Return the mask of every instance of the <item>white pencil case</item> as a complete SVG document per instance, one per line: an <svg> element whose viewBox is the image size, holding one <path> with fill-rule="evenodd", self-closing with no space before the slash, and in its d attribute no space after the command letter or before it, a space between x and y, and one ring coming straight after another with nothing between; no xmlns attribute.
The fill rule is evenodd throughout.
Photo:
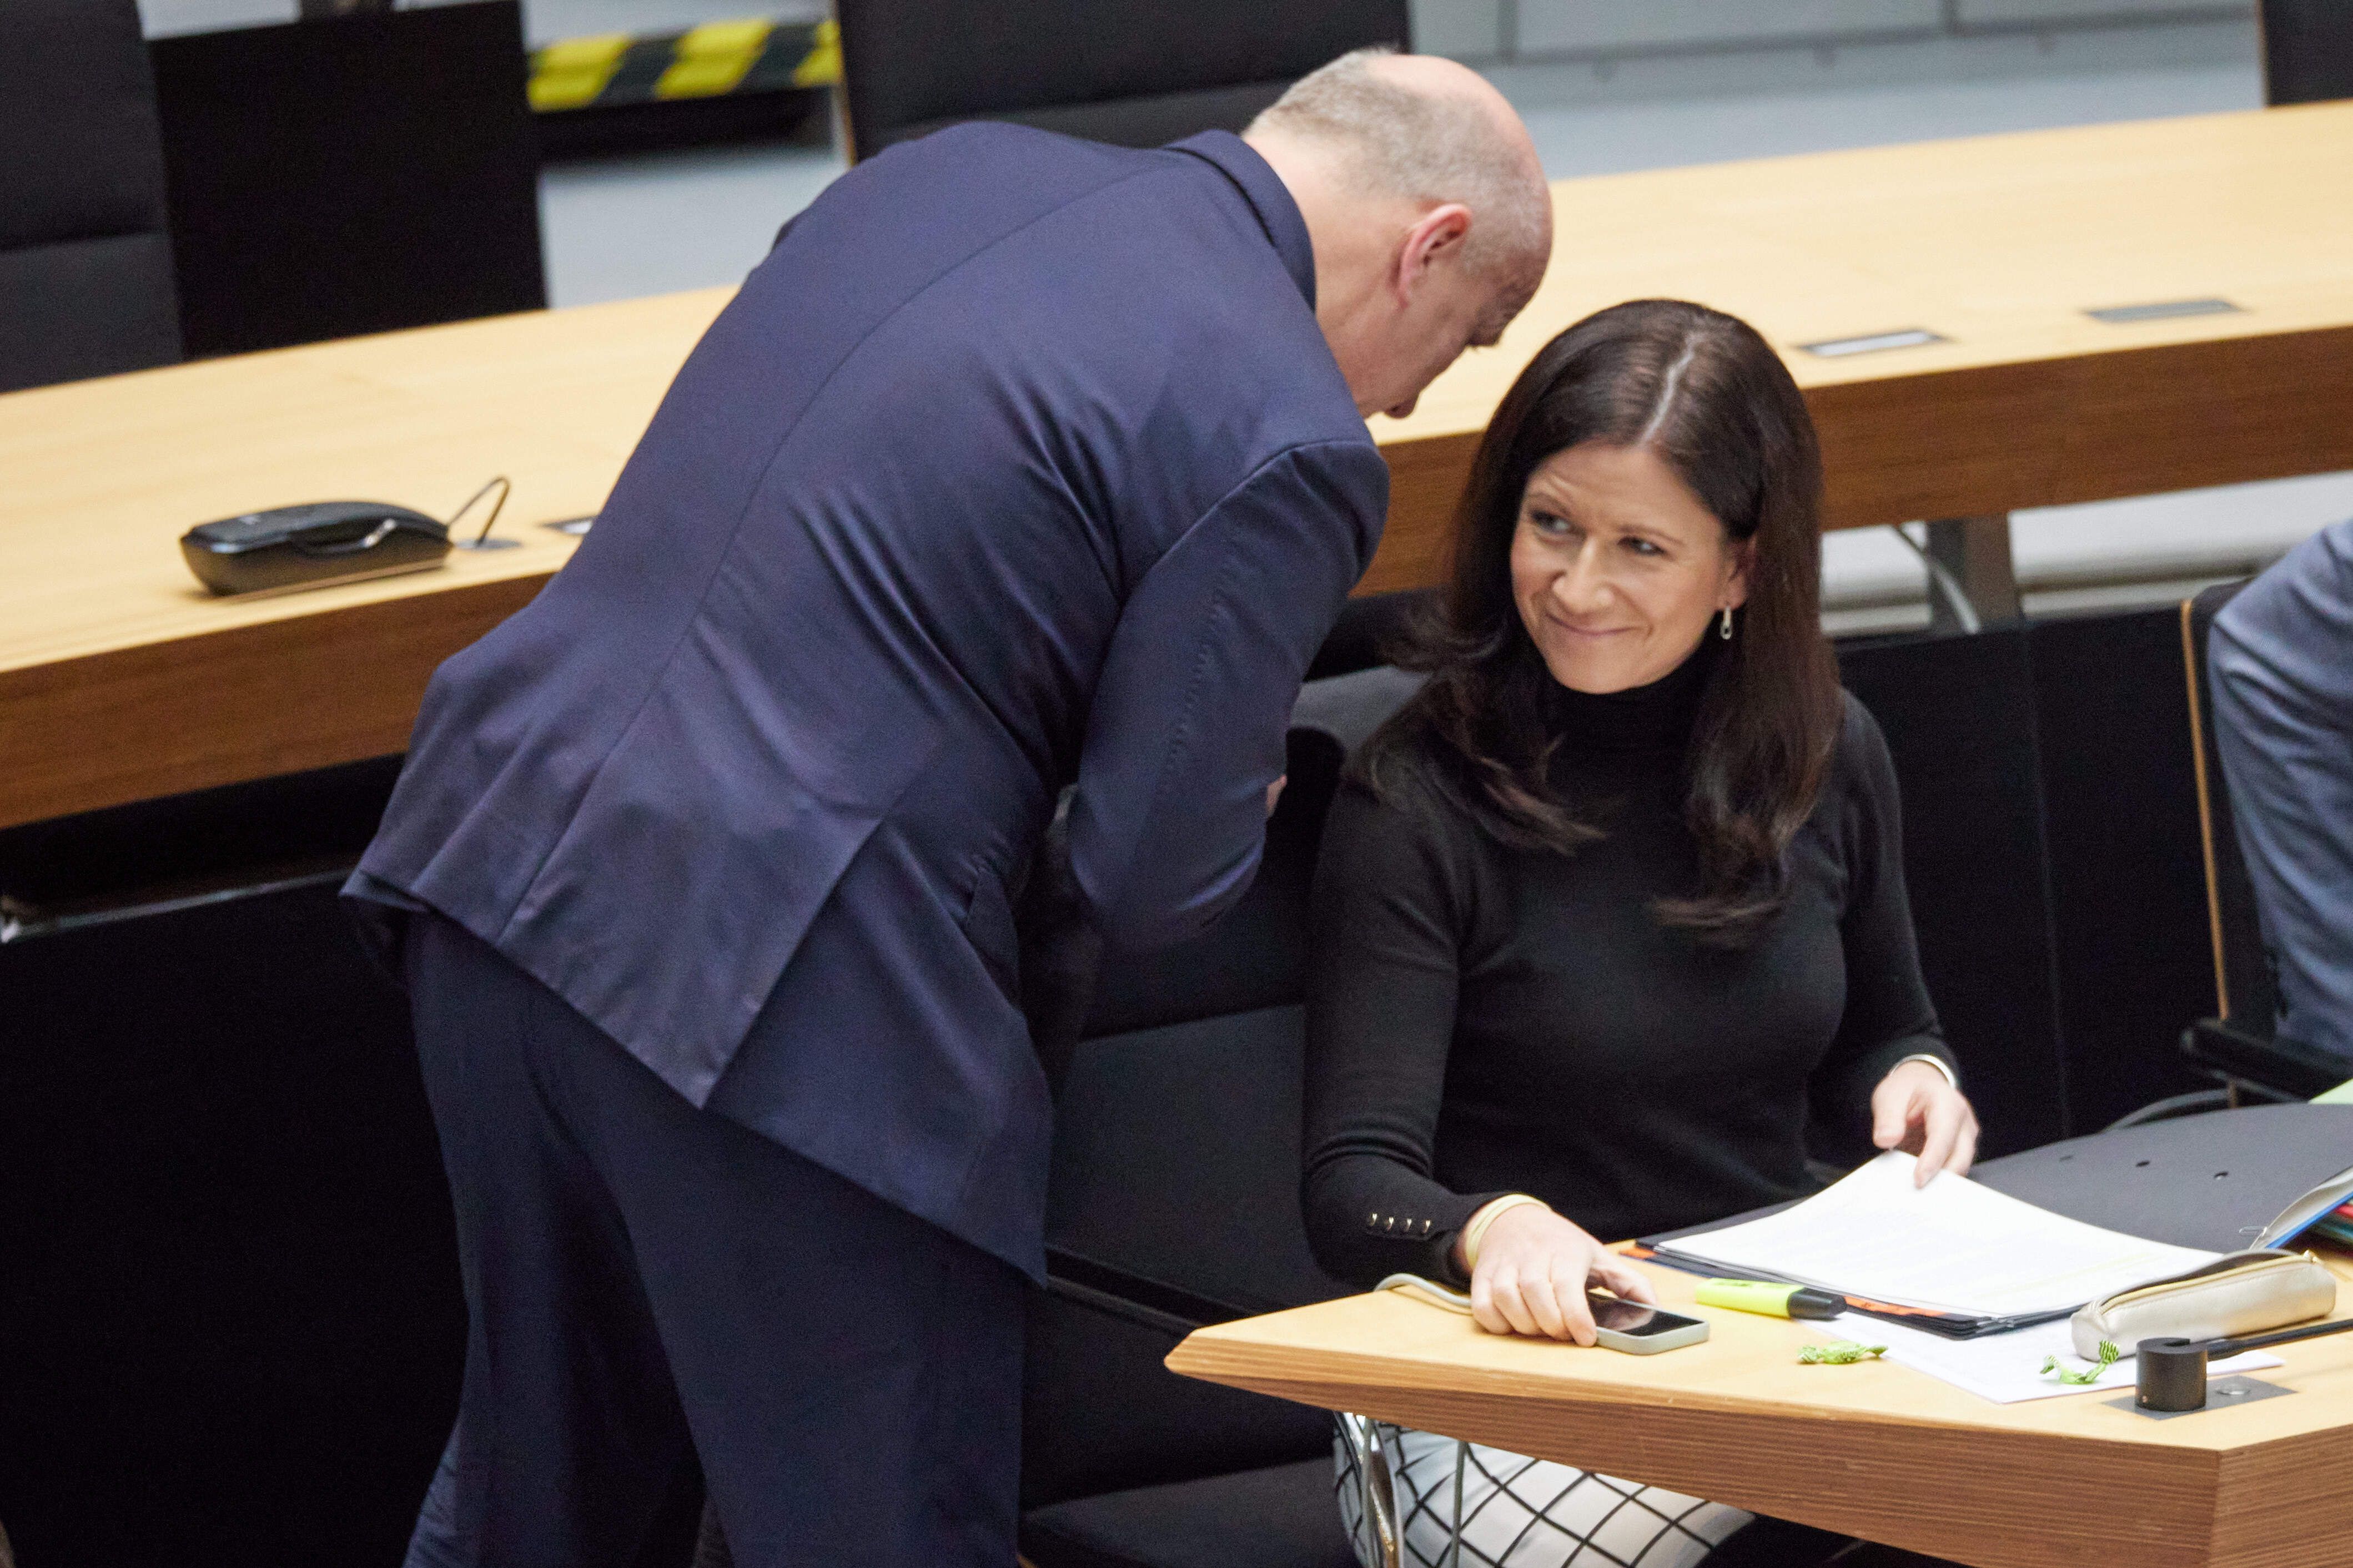
<svg viewBox="0 0 2353 1568"><path fill-rule="evenodd" d="M2074 1314L2070 1327L2076 1354L2096 1362L2099 1343L2108 1340L2128 1357L2141 1339L2165 1337L2209 1340L2254 1333L2327 1315L2334 1310L2337 1291L2334 1275L2309 1253L2261 1249L2233 1253L2179 1275L2142 1284L2088 1304Z"/></svg>

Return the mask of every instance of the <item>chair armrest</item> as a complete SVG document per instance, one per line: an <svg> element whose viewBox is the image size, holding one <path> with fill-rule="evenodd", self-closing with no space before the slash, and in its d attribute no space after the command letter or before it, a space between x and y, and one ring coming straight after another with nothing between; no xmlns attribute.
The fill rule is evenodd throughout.
<svg viewBox="0 0 2353 1568"><path fill-rule="evenodd" d="M2180 1050L2194 1063L2218 1076L2272 1089L2291 1099L2308 1100L2353 1078L2346 1063L2334 1056L2285 1037L2263 1038L2239 1030L2220 1020L2200 1020L2183 1033Z"/></svg>
<svg viewBox="0 0 2353 1568"><path fill-rule="evenodd" d="M1270 1306L1243 1306L1206 1297L1061 1248L1047 1248L1049 1291L1180 1337L1198 1328L1229 1321L1274 1309Z"/></svg>

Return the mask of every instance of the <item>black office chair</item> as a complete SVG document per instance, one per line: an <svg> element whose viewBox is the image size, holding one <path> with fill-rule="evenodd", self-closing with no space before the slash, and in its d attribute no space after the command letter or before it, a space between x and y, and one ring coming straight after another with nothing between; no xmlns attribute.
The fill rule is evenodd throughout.
<svg viewBox="0 0 2353 1568"><path fill-rule="evenodd" d="M2221 1080L2223 1088L2177 1098L2185 1111L2239 1102L2307 1100L2344 1080L2342 1063L2276 1034L2278 998L2274 964L2262 939L2251 878L2241 850L2213 721L2208 650L2213 619L2246 584L2242 582L2211 586L2181 605L2183 654L2189 695L2215 973L2216 1016L2195 1023L2183 1035L2180 1047L2190 1060ZM2147 1121L2170 1102L2160 1102L2133 1118Z"/></svg>
<svg viewBox="0 0 2353 1568"><path fill-rule="evenodd" d="M1125 146L1155 146L1208 129L1240 130L1297 78L1350 49L1380 43L1404 47L1409 37L1406 0L1206 0L1182 6L1113 5L1083 0L951 0L914 8L883 0L838 0L849 138L853 157L871 156L893 143L970 119L1008 121Z"/></svg>
<svg viewBox="0 0 2353 1568"><path fill-rule="evenodd" d="M153 79L134 0L12 0L0 9L0 392L170 363L182 356Z"/></svg>
<svg viewBox="0 0 2353 1568"><path fill-rule="evenodd" d="M2266 103L2275 106L2353 98L2353 6L2343 0L2260 0L2259 12L2263 42Z"/></svg>
<svg viewBox="0 0 2353 1568"><path fill-rule="evenodd" d="M1102 965L1060 1093L1048 1226L1050 1283L1030 1310L1024 1418L1022 1555L1037 1568L1346 1568L1355 1562L1335 1506L1331 1420L1320 1411L1177 1377L1160 1363L1196 1326L1347 1293L1311 1258L1298 1202L1306 909L1317 844L1345 750L1413 689L1392 671L1377 670L1310 685L1289 744L1290 784L1270 828L1266 859L1244 902L1206 936L1160 953L1114 956Z"/></svg>
<svg viewBox="0 0 2353 1568"><path fill-rule="evenodd" d="M1021 1552L1036 1568L1345 1568L1352 1560L1335 1504L1329 1417L1310 1408L1177 1377L1161 1362L1192 1328L1345 1293L1308 1258L1297 1204L1303 1013L1293 1005L1233 1014L1087 1042L1079 1051L1060 1104L1046 1289L1030 1305L1025 1363Z"/></svg>

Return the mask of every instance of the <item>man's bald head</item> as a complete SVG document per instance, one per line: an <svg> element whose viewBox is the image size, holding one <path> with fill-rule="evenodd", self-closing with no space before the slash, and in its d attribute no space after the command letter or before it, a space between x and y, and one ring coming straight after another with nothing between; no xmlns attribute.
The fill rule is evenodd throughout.
<svg viewBox="0 0 2353 1568"><path fill-rule="evenodd" d="M1551 203L1540 163L1525 129L1504 97L1478 74L1449 59L1365 48L1344 56L1297 81L1244 132L1254 141L1268 132L1324 144L1341 156L1341 167L1361 195L1394 197L1422 205L1461 203L1472 214L1462 261L1496 289L1503 321L1517 312L1539 282L1551 250Z"/></svg>

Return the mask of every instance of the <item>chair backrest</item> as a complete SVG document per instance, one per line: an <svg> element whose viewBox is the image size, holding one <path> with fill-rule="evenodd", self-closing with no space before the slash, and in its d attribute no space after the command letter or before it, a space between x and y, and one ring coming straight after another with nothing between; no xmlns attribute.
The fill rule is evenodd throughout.
<svg viewBox="0 0 2353 1568"><path fill-rule="evenodd" d="M1033 1300L1025 1383L1024 1506L1311 1458L1329 1447L1329 1423L1320 1413L1177 1379L1159 1363L1189 1323L1302 1304L1349 1289L1318 1269L1308 1249L1300 1205L1305 920L1320 831L1346 751L1415 689L1415 679L1384 668L1310 683L1294 715L1287 786L1258 877L1240 907L1200 939L1162 954L1109 956L1096 987L1094 1005L1060 1089L1047 1227L1051 1289Z"/></svg>
<svg viewBox="0 0 2353 1568"><path fill-rule="evenodd" d="M2353 98L2353 6L2343 0L2260 0L2266 103L2283 105Z"/></svg>
<svg viewBox="0 0 2353 1568"><path fill-rule="evenodd" d="M1293 80L1349 49L1380 43L1404 47L1409 35L1406 0L1200 0L1184 6L1109 5L1097 0L944 0L914 8L887 0L838 0L848 121L853 156L870 156L891 145L960 121L979 119L1009 121L1120 145L1155 146L1208 129L1239 130Z"/></svg>
<svg viewBox="0 0 2353 1568"><path fill-rule="evenodd" d="M2213 620L2246 584L2239 582L2215 585L2183 602L2180 608L2184 665L2189 691L2215 977L2216 1016L2244 1034L2269 1039L2275 1031L2277 1000L2276 983L2260 930L2253 883L2240 847L2215 729L2208 654Z"/></svg>
<svg viewBox="0 0 2353 1568"><path fill-rule="evenodd" d="M1296 710L1290 742L1291 782L1270 827L1262 866L1240 905L1202 937L1159 953L1108 955L1060 1102L1048 1234L1049 1247L1247 1312L1318 1300L1343 1288L1314 1265L1298 1205L1307 922L1310 893L1323 824L1346 753L1412 694L1419 679L1386 668L1310 683Z"/></svg>
<svg viewBox="0 0 2353 1568"><path fill-rule="evenodd" d="M176 362L181 346L153 79L134 0L9 0L0 7L0 392Z"/></svg>
<svg viewBox="0 0 2353 1568"><path fill-rule="evenodd" d="M172 195L171 210L187 351L192 356L236 353L542 308L546 302L538 206L539 151L527 95L528 69L518 0L479 0L409 10L372 12L157 39L153 49Z"/></svg>

